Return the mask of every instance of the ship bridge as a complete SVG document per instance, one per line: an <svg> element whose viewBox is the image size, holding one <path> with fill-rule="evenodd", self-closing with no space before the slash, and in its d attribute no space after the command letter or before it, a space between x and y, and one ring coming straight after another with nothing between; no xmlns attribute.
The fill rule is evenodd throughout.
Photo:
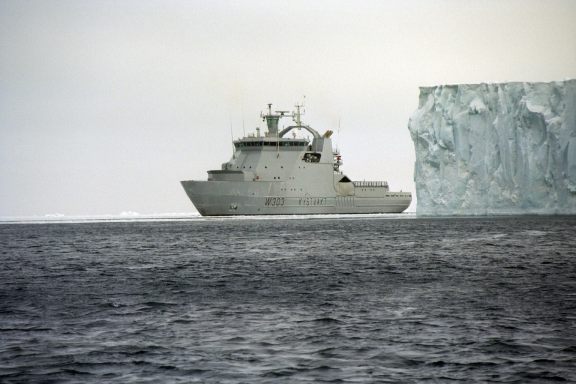
<svg viewBox="0 0 576 384"><path fill-rule="evenodd" d="M235 152L232 159L226 163L222 164L222 170L237 170L246 169L250 170L259 169L262 163L266 169L272 158L273 154L275 159L279 158L281 154L289 154L291 156L277 161L288 164L304 166L299 162L330 164L335 172L339 172L339 168L342 163L340 155L332 151L331 136L333 132L329 130L321 135L314 129L307 125L302 124L301 118L302 112L301 105L296 105L296 110L291 115L286 111L272 111L272 104L268 104L268 113L261 113L261 118L266 122L268 130L262 135L260 128L256 128L256 132L237 140L233 141ZM304 129L314 137L311 141L307 138L284 137L295 129ZM284 117L292 117L295 124L279 130L278 126L279 120Z"/></svg>
<svg viewBox="0 0 576 384"><path fill-rule="evenodd" d="M287 149L294 148L300 150L302 150L309 145L308 141L304 139L295 139L273 138L249 137L234 141L234 145L236 149L247 150L261 150L264 148L273 148L280 147L283 149Z"/></svg>

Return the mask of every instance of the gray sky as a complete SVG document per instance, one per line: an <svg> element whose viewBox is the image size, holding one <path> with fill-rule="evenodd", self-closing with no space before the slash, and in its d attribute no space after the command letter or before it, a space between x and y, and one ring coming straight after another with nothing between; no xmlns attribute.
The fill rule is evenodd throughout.
<svg viewBox="0 0 576 384"><path fill-rule="evenodd" d="M306 95L305 121L320 131L341 128L335 139L343 155L345 173L353 179L388 180L393 190L413 190L414 151L406 123L418 104L419 86L453 83L562 80L576 77L576 0L394 1L165 1L134 0L130 1L21 1L0 0L0 216L118 214L124 211L158 213L195 211L178 182L184 179L205 179L207 169L216 169L231 156L230 124L235 137L242 136L244 122L246 133L263 124L258 117L269 101L280 109L290 109Z"/></svg>

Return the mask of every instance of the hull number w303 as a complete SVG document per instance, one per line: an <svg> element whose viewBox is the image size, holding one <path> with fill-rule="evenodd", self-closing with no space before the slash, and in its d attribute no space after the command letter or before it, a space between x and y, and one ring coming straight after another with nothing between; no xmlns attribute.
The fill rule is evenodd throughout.
<svg viewBox="0 0 576 384"><path fill-rule="evenodd" d="M285 198L283 197L267 197L265 201L265 206L277 207L278 206L284 206L285 204Z"/></svg>

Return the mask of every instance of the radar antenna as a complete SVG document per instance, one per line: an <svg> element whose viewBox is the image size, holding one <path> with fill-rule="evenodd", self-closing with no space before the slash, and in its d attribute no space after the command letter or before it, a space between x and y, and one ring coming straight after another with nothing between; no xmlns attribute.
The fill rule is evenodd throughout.
<svg viewBox="0 0 576 384"><path fill-rule="evenodd" d="M301 116L305 113L304 106L303 104L296 104L295 107L296 109L292 116L293 117L293 121L295 122L297 127L301 127L302 125L302 123Z"/></svg>

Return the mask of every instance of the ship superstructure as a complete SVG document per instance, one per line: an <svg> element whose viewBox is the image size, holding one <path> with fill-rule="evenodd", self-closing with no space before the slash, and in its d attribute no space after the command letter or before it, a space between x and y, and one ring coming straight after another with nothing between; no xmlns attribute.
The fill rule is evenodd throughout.
<svg viewBox="0 0 576 384"><path fill-rule="evenodd" d="M318 214L400 213L408 207L411 201L411 192L391 192L386 181L353 181L341 172L342 158L339 152L333 150L331 136L333 132L329 129L322 135L309 126L302 123L302 105L296 105L294 112L272 110L272 104L268 104L268 111L260 115L267 125L267 130L263 135L257 127L256 133L234 141L234 152L232 158L217 170L208 170L208 180L201 181L189 180L181 182L187 194L201 215L208 216ZM292 137L288 134L295 129L308 131L312 139ZM294 124L279 130L279 120L292 117Z"/></svg>

